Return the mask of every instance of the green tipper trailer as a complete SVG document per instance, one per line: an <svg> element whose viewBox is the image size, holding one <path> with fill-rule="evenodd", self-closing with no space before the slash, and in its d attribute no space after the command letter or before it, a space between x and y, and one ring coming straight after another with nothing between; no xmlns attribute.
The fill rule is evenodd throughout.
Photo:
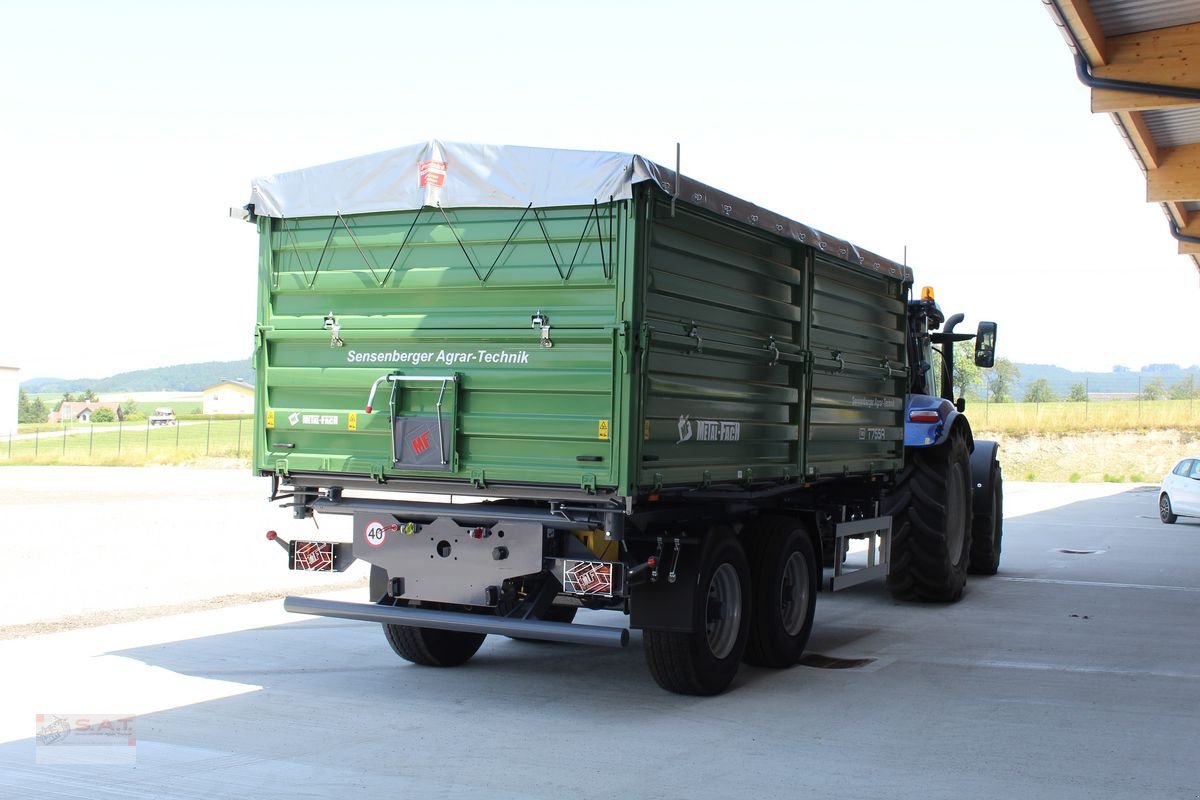
<svg viewBox="0 0 1200 800"><path fill-rule="evenodd" d="M290 611L381 621L396 652L417 664L452 665L470 659L488 633L623 646L626 629L569 623L579 607L624 609L645 637L648 664L659 683L675 692L710 693L725 689L742 659L781 667L798 659L811 626L823 550L839 580L846 536L870 536L869 578L887 570L888 491L903 482L910 329L908 268L631 155L433 142L258 180L244 214L260 231L254 470L286 488L296 515L353 514L354 542L286 542L293 569L342 569L356 558L372 563L370 605L288 598ZM410 492L447 496L438 502L412 500Z"/></svg>

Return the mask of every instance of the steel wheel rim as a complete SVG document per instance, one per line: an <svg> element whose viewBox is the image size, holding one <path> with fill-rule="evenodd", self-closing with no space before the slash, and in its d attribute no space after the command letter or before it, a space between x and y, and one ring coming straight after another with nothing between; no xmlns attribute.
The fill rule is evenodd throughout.
<svg viewBox="0 0 1200 800"><path fill-rule="evenodd" d="M1165 520L1170 516L1171 511L1169 497L1164 493L1160 498L1159 505L1160 519Z"/></svg>
<svg viewBox="0 0 1200 800"><path fill-rule="evenodd" d="M809 574L806 561L799 551L792 551L784 567L780 598L780 617L786 634L791 637L798 635L806 622L810 589Z"/></svg>
<svg viewBox="0 0 1200 800"><path fill-rule="evenodd" d="M730 655L736 643L741 625L742 607L742 588L737 571L733 565L727 562L721 564L714 573L710 581L707 596L705 627L708 646L714 657L722 659Z"/></svg>

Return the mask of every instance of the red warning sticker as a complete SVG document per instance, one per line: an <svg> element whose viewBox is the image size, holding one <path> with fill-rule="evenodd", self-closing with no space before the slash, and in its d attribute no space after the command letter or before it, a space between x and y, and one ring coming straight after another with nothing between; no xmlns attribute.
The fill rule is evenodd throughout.
<svg viewBox="0 0 1200 800"><path fill-rule="evenodd" d="M424 188L428 186L435 187L440 187L444 185L447 172L447 162L443 161L438 161L428 160L419 163L418 167L419 173L419 187Z"/></svg>

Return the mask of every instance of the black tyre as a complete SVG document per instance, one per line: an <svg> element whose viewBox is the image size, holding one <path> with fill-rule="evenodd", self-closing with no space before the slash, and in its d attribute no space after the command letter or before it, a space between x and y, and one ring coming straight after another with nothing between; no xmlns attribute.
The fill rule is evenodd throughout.
<svg viewBox="0 0 1200 800"><path fill-rule="evenodd" d="M812 631L818 581L812 542L806 530L789 520L780 519L767 522L767 530L752 532L747 541L753 596L750 632L744 661L755 666L782 668L796 664Z"/></svg>
<svg viewBox="0 0 1200 800"><path fill-rule="evenodd" d="M1159 516L1161 521L1165 524L1174 524L1178 518L1176 514L1174 514L1169 496L1165 492L1160 495L1159 502Z"/></svg>
<svg viewBox="0 0 1200 800"><path fill-rule="evenodd" d="M961 434L955 433L940 447L914 451L911 467L885 506L894 516L887 586L897 599L950 602L960 599L964 588L971 545L971 491L969 457L966 441Z"/></svg>
<svg viewBox="0 0 1200 800"><path fill-rule="evenodd" d="M715 695L726 689L736 674L746 648L751 618L750 574L746 555L738 539L730 535L720 535L704 545L693 603L693 631L689 633L644 630L644 651L649 670L657 683L663 688L674 693L692 695Z"/></svg>
<svg viewBox="0 0 1200 800"><path fill-rule="evenodd" d="M999 566L1002 546L1003 524L1003 480L1000 465L994 461L991 476L992 498L990 515L976 517L973 522L970 557L968 568L969 574L986 575L996 575Z"/></svg>
<svg viewBox="0 0 1200 800"><path fill-rule="evenodd" d="M480 648L486 636L482 633L469 633L391 624L383 624L385 635L393 650L405 660L424 666L447 667L459 666L469 660Z"/></svg>

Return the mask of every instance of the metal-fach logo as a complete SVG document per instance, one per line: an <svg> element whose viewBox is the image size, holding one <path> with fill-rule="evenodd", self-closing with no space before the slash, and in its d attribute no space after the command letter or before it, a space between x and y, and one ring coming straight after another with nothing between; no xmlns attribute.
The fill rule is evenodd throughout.
<svg viewBox="0 0 1200 800"><path fill-rule="evenodd" d="M136 762L136 737L134 731L134 715L124 714L37 714L36 719L35 747L37 764L131 764Z"/></svg>

